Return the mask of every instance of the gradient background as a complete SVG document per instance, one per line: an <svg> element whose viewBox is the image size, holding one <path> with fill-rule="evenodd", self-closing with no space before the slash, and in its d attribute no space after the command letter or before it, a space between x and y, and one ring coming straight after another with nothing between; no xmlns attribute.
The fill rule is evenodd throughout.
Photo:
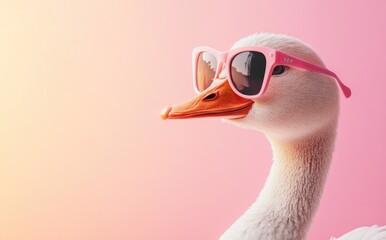
<svg viewBox="0 0 386 240"><path fill-rule="evenodd" d="M286 33L300 38L315 48L329 68L336 72L353 91L353 97L347 100L342 97L341 115L335 154L324 194L308 239L328 239L360 226L386 223L386 161L385 142L386 128L385 59L386 27L385 1L335 1L331 0L267 1L181 1L177 0L155 1L97 1L57 0L27 1L0 1L0 240L101 239L217 239L229 226L255 199L267 176L271 162L270 146L262 134L244 130L223 123L218 119L208 119L177 121L161 121L159 115L161 107L193 97L191 74L191 51L195 46L206 45L225 50L241 37L260 31Z"/></svg>

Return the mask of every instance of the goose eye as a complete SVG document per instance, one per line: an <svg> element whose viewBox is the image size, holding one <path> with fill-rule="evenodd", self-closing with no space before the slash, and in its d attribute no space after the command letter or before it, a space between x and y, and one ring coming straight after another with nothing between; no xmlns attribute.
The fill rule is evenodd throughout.
<svg viewBox="0 0 386 240"><path fill-rule="evenodd" d="M272 75L278 75L282 74L286 71L288 67L283 65L279 65L275 67L272 73Z"/></svg>

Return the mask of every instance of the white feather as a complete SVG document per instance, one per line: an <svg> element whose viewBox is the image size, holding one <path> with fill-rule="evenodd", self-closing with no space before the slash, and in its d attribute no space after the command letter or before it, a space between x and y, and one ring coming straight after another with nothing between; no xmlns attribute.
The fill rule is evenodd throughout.
<svg viewBox="0 0 386 240"><path fill-rule="evenodd" d="M332 237L331 240L386 240L386 226L379 227L375 225L374 226L368 227L362 227L355 229L348 233L338 238L336 238Z"/></svg>

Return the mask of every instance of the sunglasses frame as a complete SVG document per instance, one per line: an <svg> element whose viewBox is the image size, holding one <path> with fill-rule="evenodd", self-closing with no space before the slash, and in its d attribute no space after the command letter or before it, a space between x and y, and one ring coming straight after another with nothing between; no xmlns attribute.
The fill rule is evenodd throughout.
<svg viewBox="0 0 386 240"><path fill-rule="evenodd" d="M236 48L226 52L221 52L213 48L207 47L198 47L193 50L193 82L196 93L201 93L198 89L197 68L198 58L201 52L207 52L213 55L217 61L216 73L213 79L217 79L222 70L224 63L227 73L227 79L232 90L240 97L248 99L255 99L264 94L269 84L272 74L274 68L279 65L304 69L310 71L319 73L335 78L347 99L351 96L351 92L350 88L343 84L336 74L326 68L316 65L306 61L271 48L258 46L252 46L248 47ZM266 67L263 81L261 89L257 95L247 95L243 94L235 87L231 78L231 64L234 57L241 53L250 51L262 53L266 59Z"/></svg>

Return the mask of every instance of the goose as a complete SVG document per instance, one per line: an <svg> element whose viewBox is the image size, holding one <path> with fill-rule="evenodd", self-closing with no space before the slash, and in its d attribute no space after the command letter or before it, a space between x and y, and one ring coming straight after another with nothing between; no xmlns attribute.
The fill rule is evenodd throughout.
<svg viewBox="0 0 386 240"><path fill-rule="evenodd" d="M291 63L300 59L319 67L325 69L324 63L312 48L300 40L288 35L269 33L256 33L243 38L236 42L227 53L219 53L221 65L209 56L206 60L203 52L198 60L205 60L209 71L215 72L212 79L206 79L196 85L197 95L185 102L164 108L161 112L161 119L177 119L207 117L222 117L223 121L237 126L262 132L271 144L273 155L273 161L269 175L255 202L230 227L220 238L220 240L301 240L305 239L315 213L319 204L333 155L338 121L340 87L346 97L351 95L350 89L344 85L334 73L307 68L293 67ZM269 81L256 98L247 96L249 92L241 92L252 83L239 83L230 81L230 71L234 79L237 74L246 74L241 65L237 70L237 59L228 56L235 52L240 52L251 47L259 47L263 49L273 49L292 57L283 58L282 65L273 66ZM380 227L375 225L370 227L360 227L338 238L330 238L338 240L365 240L386 239L386 226ZM267 53L266 58L273 57L275 52ZM194 75L200 74L202 70L195 70ZM244 58L244 66L251 59Z"/></svg>

